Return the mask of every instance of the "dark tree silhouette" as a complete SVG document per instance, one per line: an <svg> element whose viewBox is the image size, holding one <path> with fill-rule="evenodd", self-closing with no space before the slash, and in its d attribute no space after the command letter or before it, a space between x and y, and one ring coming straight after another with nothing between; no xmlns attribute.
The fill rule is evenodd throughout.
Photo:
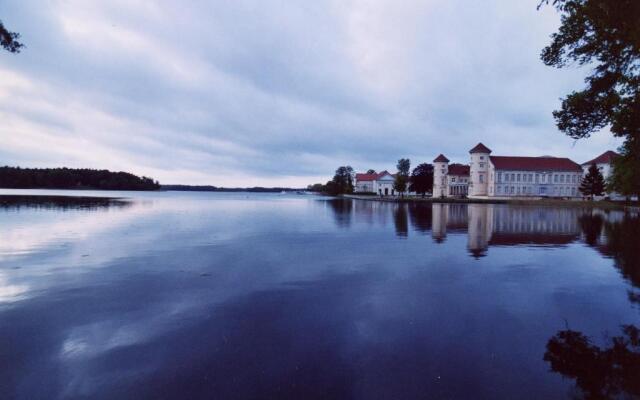
<svg viewBox="0 0 640 400"><path fill-rule="evenodd" d="M427 192L431 192L433 188L433 171L434 173L433 165L426 163L422 163L413 169L410 179L409 191L421 194L423 198Z"/></svg>
<svg viewBox="0 0 640 400"><path fill-rule="evenodd" d="M348 194L353 192L353 168L350 166L340 166L335 172L333 179L326 184L324 190L325 193L332 195Z"/></svg>
<svg viewBox="0 0 640 400"><path fill-rule="evenodd" d="M543 359L549 363L553 371L575 380L577 388L581 391L584 398L591 399L617 398L621 396L640 396L640 330L632 325L625 325L622 329L624 334L610 339L609 347L603 349L593 344L583 333L569 329L560 331L548 341Z"/></svg>
<svg viewBox="0 0 640 400"><path fill-rule="evenodd" d="M605 182L603 177L599 169L596 164L592 164L589 168L586 176L584 176L580 185L579 189L584 195L589 196L592 200L594 196L601 196L604 192L605 186Z"/></svg>
<svg viewBox="0 0 640 400"><path fill-rule="evenodd" d="M140 177L124 172L113 172L106 170L57 168L39 169L32 169L6 166L0 168L0 188L37 188L60 189L90 189L113 190L156 190L160 188L159 182L147 177Z"/></svg>
<svg viewBox="0 0 640 400"><path fill-rule="evenodd" d="M407 186L409 181L410 161L409 159L403 159L398 160L397 165L397 169L398 171L395 177L394 184L394 189L399 192L402 197L407 189Z"/></svg>
<svg viewBox="0 0 640 400"><path fill-rule="evenodd" d="M634 0L542 0L539 6L551 3L561 15L561 25L558 31L552 35L552 43L541 52L541 59L547 65L561 68L573 63L580 65L590 64L594 67L591 74L585 79L586 87L582 91L570 93L562 102L561 109L553 112L558 128L573 139L585 138L607 126L615 136L624 137L629 152L621 157L637 161L640 157L640 25L640 1ZM629 177L622 173L619 177L622 182ZM623 188L630 184L618 182ZM639 181L636 174L636 186Z"/></svg>
<svg viewBox="0 0 640 400"><path fill-rule="evenodd" d="M370 169L365 173L370 174L374 174L377 172L373 169Z"/></svg>
<svg viewBox="0 0 640 400"><path fill-rule="evenodd" d="M636 139L629 139L618 149L620 156L613 159L613 172L609 179L608 185L610 190L617 192L628 197L634 195L640 197L640 140Z"/></svg>
<svg viewBox="0 0 640 400"><path fill-rule="evenodd" d="M18 41L20 34L15 32L12 32L6 29L0 20L0 45L6 50L12 53L19 53L24 46L23 44Z"/></svg>

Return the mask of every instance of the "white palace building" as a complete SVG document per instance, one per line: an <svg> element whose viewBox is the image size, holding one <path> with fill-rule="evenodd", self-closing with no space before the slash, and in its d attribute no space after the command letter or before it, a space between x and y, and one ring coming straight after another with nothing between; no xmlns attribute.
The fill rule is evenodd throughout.
<svg viewBox="0 0 640 400"><path fill-rule="evenodd" d="M537 197L577 198L582 196L578 189L584 172L581 165L567 158L562 158L546 156L538 157L502 156L491 156L491 150L481 143L469 150L470 156L469 173L457 167L450 171L449 161L442 153L434 161L434 176L433 197L456 197L465 195L471 198L511 198L524 197L528 198Z"/></svg>

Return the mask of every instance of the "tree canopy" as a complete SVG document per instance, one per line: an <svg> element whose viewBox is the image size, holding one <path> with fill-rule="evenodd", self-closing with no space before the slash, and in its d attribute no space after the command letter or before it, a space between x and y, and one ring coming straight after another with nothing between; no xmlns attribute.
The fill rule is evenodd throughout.
<svg viewBox="0 0 640 400"><path fill-rule="evenodd" d="M552 42L542 50L541 59L546 65L562 68L572 64L593 66L592 72L585 79L586 87L582 90L573 92L563 99L561 109L553 112L558 129L574 139L585 138L607 126L614 135L625 139L621 158L616 164L619 170L614 181L621 191L639 185L638 175L626 170L631 165L637 165L640 154L640 0L542 0L539 5L552 4L561 15L561 25L558 31L551 36Z"/></svg>
<svg viewBox="0 0 640 400"><path fill-rule="evenodd" d="M15 32L12 32L6 29L0 20L0 45L6 50L12 53L19 53L24 46L23 44L18 41L20 34Z"/></svg>
<svg viewBox="0 0 640 400"><path fill-rule="evenodd" d="M353 193L354 186L353 183L353 168L350 166L342 166L336 169L335 174L332 180L325 185L324 192L331 195L336 195Z"/></svg>
<svg viewBox="0 0 640 400"><path fill-rule="evenodd" d="M589 196L593 199L593 196L599 196L603 194L605 189L605 182L602 174L595 163L589 167L587 175L583 177L582 181L580 185L579 189L584 195Z"/></svg>
<svg viewBox="0 0 640 400"><path fill-rule="evenodd" d="M609 189L628 197L635 195L640 197L640 141L636 140L628 140L619 150L621 156L615 158L613 162L613 168L612 173L607 184Z"/></svg>
<svg viewBox="0 0 640 400"><path fill-rule="evenodd" d="M59 189L90 189L113 190L156 190L160 188L159 183L150 178L137 176L126 172L113 172L106 170L56 168L34 169L4 166L0 168L0 187L7 188L36 188Z"/></svg>
<svg viewBox="0 0 640 400"><path fill-rule="evenodd" d="M403 159L398 160L397 165L397 173L395 177L394 184L394 189L402 195L406 192L409 179L410 164L410 160L402 158Z"/></svg>
<svg viewBox="0 0 640 400"><path fill-rule="evenodd" d="M424 196L425 193L432 191L433 185L433 165L426 163L422 163L415 167L412 172L410 179L409 191L422 194Z"/></svg>

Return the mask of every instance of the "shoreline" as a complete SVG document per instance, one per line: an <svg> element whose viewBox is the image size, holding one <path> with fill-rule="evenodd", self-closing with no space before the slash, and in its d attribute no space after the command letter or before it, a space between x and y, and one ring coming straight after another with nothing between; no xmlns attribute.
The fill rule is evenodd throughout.
<svg viewBox="0 0 640 400"><path fill-rule="evenodd" d="M554 199L533 200L519 199L466 199L418 197L403 197L405 198L393 197L366 196L347 194L339 196L342 198L357 200L386 202L397 203L442 203L465 204L503 204L520 205L573 207L586 208L594 208L616 210L640 211L640 204L636 202L631 204L608 201L566 200Z"/></svg>

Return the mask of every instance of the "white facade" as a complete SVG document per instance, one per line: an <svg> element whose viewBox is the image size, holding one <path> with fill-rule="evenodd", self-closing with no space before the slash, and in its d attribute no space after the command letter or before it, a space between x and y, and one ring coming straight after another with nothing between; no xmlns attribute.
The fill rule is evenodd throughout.
<svg viewBox="0 0 640 400"><path fill-rule="evenodd" d="M356 174L354 189L354 193L375 193L379 195L395 195L394 183L395 179L394 176L386 171L384 171L378 174ZM357 179L360 175L361 179Z"/></svg>
<svg viewBox="0 0 640 400"><path fill-rule="evenodd" d="M443 197L447 196L448 191L447 182L448 170L448 166L449 160L441 154L433 161L434 169L434 184L432 193L433 197Z"/></svg>

